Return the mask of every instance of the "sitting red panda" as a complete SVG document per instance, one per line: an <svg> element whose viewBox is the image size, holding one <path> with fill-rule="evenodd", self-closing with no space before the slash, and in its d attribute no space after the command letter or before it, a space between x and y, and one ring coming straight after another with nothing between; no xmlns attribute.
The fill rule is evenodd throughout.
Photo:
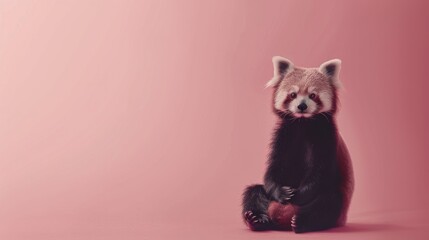
<svg viewBox="0 0 429 240"><path fill-rule="evenodd" d="M342 61L336 59L325 62L317 68L307 68L295 67L291 61L282 57L273 57L274 71L274 77L267 83L267 87L274 87L273 102L273 110L280 120L274 133L271 145L271 151L268 161L263 185L252 185L247 187L243 193L242 212L243 219L251 230L267 230L271 229L292 230L297 233L322 230L344 225L346 221L347 214L354 186L353 172L349 154L345 144L338 132L334 117L337 109L337 90L340 84L338 77Z"/></svg>

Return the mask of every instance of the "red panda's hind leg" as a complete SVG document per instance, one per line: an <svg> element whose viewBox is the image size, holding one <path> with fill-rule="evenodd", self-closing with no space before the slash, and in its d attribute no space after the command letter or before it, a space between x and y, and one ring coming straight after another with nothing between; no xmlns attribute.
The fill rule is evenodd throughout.
<svg viewBox="0 0 429 240"><path fill-rule="evenodd" d="M251 230L255 231L259 231L268 230L272 228L272 224L270 219L267 213L269 201L263 185L251 185L246 188L243 194L243 200L242 204L243 208L242 213L243 219L246 224Z"/></svg>
<svg viewBox="0 0 429 240"><path fill-rule="evenodd" d="M339 226L338 225L338 221L341 215L342 207L342 199L336 194L325 196L319 196L319 198L310 203L306 206L301 206L299 210L292 220L292 228L295 233L300 233L323 230Z"/></svg>

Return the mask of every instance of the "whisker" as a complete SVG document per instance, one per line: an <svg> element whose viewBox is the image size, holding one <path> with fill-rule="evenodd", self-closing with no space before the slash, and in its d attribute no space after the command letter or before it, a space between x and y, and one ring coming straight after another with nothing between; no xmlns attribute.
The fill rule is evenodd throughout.
<svg viewBox="0 0 429 240"><path fill-rule="evenodd" d="M329 120L327 116L326 116L324 112L322 112L321 114L328 122Z"/></svg>

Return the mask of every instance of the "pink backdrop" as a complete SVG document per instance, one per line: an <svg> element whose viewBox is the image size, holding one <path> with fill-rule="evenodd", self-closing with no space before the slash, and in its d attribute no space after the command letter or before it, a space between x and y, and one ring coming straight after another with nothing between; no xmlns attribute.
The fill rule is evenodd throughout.
<svg viewBox="0 0 429 240"><path fill-rule="evenodd" d="M343 62L341 76L344 86L338 118L339 127L350 149L355 169L356 187L347 227L320 233L307 234L310 238L373 239L424 239L429 237L428 229L429 131L428 93L429 5L426 1L212 1L57 1L24 1L2 0L0 4L0 239L262 239L293 239L304 236L286 232L253 233L247 230L240 219L241 190L248 184L262 182L270 136L276 120L271 111L271 90L263 87L272 76L271 56L283 55L299 66L317 66L327 59L340 58Z"/></svg>

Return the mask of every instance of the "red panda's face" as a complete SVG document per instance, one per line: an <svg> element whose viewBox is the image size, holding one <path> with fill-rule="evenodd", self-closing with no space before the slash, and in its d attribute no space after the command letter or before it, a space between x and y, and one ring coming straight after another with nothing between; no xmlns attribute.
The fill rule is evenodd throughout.
<svg viewBox="0 0 429 240"><path fill-rule="evenodd" d="M295 69L294 72L285 77L277 88L275 93L274 106L279 111L292 114L295 117L309 117L322 112L328 112L332 110L332 105L334 101L334 87L330 84L329 79L315 69Z"/></svg>
<svg viewBox="0 0 429 240"><path fill-rule="evenodd" d="M274 108L284 115L290 115L296 118L309 118L320 113L334 113L336 106L336 90L339 84L338 80L339 60L333 60L326 63L322 64L320 68L300 68L294 67L292 63L288 60L280 57L275 57L273 59L275 71L273 79L266 84L275 88L274 99Z"/></svg>

